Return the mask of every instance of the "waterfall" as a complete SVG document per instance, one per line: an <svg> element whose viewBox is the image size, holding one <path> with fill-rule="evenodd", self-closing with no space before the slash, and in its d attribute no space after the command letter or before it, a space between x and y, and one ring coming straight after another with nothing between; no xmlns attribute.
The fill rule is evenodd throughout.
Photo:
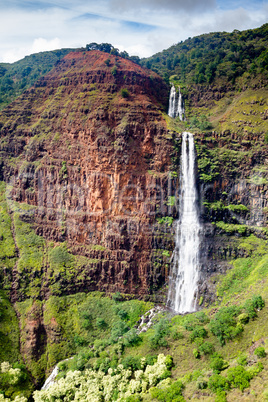
<svg viewBox="0 0 268 402"><path fill-rule="evenodd" d="M196 308L196 296L199 273L199 237L200 227L197 203L197 193L195 177L195 160L194 139L193 134L185 131L182 135L181 168L181 185L179 209L179 219L176 223L175 249L173 255L173 263L169 280L168 305L174 310L179 313L193 312Z"/></svg>
<svg viewBox="0 0 268 402"><path fill-rule="evenodd" d="M169 106L168 115L173 118L177 117L176 116L176 102L177 104L176 97L176 90L174 86L175 85L173 85L170 92L169 102Z"/></svg>
<svg viewBox="0 0 268 402"><path fill-rule="evenodd" d="M179 87L179 93L177 94L176 90L174 85L172 85L170 93L169 102L169 106L168 115L173 118L175 118L179 115L180 120L183 121L185 117L185 112L183 98Z"/></svg>
<svg viewBox="0 0 268 402"><path fill-rule="evenodd" d="M178 115L180 119L182 122L184 119L185 113L184 104L182 96L180 89L179 87L178 103L177 113L177 117Z"/></svg>

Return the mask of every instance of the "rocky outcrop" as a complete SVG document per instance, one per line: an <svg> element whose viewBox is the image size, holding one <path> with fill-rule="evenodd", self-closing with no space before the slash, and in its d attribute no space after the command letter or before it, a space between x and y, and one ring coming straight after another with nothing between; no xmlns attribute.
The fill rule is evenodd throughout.
<svg viewBox="0 0 268 402"><path fill-rule="evenodd" d="M60 293L69 293L86 290L120 291L144 296L159 288L167 279L169 259L161 252L174 246L169 226L157 224L156 217L169 213L168 199L178 185L177 179L172 179L169 172L174 169L172 158L178 154L174 146L174 135L168 132L162 112L168 99L168 89L159 76L127 60L98 51L70 53L46 76L5 109L0 116L1 134L1 176L12 186L11 195L13 200L37 206L33 222L37 234L55 242L67 242L74 254L88 257L88 264L84 263L73 282L67 283L58 277ZM42 270L42 284L39 297L48 297L51 292L51 279L46 265Z"/></svg>

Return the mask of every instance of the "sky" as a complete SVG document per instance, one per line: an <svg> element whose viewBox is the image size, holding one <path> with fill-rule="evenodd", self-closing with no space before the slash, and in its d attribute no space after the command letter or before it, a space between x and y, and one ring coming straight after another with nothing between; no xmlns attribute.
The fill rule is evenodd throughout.
<svg viewBox="0 0 268 402"><path fill-rule="evenodd" d="M103 0L0 0L0 62L14 62L30 54L55 49L84 47L89 43L94 42L101 43L105 42L110 43L121 51L125 50L131 55L137 55L141 57L148 57L185 39L205 33L221 31L231 32L235 29L242 30L256 28L268 22L268 0Z"/></svg>

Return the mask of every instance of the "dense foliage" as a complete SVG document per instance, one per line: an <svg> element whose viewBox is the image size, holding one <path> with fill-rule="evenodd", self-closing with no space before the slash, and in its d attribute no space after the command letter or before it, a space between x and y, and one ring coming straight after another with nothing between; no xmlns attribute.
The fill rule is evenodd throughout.
<svg viewBox="0 0 268 402"><path fill-rule="evenodd" d="M140 60L138 56L131 56L125 51L120 52L119 49L115 48L112 44L106 43L104 43L98 44L94 42L86 45L86 50L89 51L93 50L97 50L125 58L130 60L138 64L139 64Z"/></svg>
<svg viewBox="0 0 268 402"><path fill-rule="evenodd" d="M266 24L257 29L242 31L235 30L231 33L224 32L220 32L205 34L193 38L189 38L149 58L141 60L141 64L153 70L168 79L175 74L178 81L182 84L210 84L216 81L234 83L238 77L245 75L248 80L258 74L267 74L268 58L268 24Z"/></svg>
<svg viewBox="0 0 268 402"><path fill-rule="evenodd" d="M106 374L102 369L96 370L92 369L88 369L83 373L79 371L69 371L64 378L62 378L56 383L51 386L48 390L38 391L34 392L34 398L35 402L45 402L54 400L75 401L90 401L91 402L110 401L114 400L123 402L129 397L145 395L151 387L156 386L161 380L165 380L168 367L169 358L160 353L154 365L148 365L145 358L141 359L140 365L140 369L133 371L130 367L126 368L121 364L114 368L109 368Z"/></svg>

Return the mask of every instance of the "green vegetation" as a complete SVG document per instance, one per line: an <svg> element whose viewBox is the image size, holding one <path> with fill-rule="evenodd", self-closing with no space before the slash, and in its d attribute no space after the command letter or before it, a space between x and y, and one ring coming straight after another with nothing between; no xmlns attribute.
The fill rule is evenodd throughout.
<svg viewBox="0 0 268 402"><path fill-rule="evenodd" d="M160 353L154 365L147 364L145 359L140 359L140 368L136 369L129 366L125 369L122 364L109 369L106 374L101 368L97 369L88 368L83 373L80 371L70 371L63 377L59 381L59 385L52 385L48 390L38 391L34 392L34 402L44 402L52 399L56 399L68 401L73 401L78 393L81 400L85 400L90 395L91 401L103 400L110 401L114 400L121 401L141 401L143 396L147 394L149 389L165 380L168 369L168 364L169 358ZM179 389L178 385L175 389L176 383L173 387L175 392L178 394Z"/></svg>
<svg viewBox="0 0 268 402"><path fill-rule="evenodd" d="M11 218L8 212L8 208L5 196L6 187L4 183L0 181L0 277L1 283L0 287L6 290L10 290L11 284L11 272L16 262L17 258L17 254L12 232L12 223Z"/></svg>
<svg viewBox="0 0 268 402"><path fill-rule="evenodd" d="M189 128L191 129L195 129L197 128L201 130L201 131L208 130L212 128L212 126L207 117L203 113L199 118L195 116L190 118L189 124Z"/></svg>
<svg viewBox="0 0 268 402"><path fill-rule="evenodd" d="M184 388L184 384L180 381L176 381L169 385L164 386L163 384L157 388L152 388L150 391L152 397L159 401L170 402L181 402L185 401L185 400L182 395L182 391Z"/></svg>
<svg viewBox="0 0 268 402"><path fill-rule="evenodd" d="M89 51L93 50L97 50L108 53L113 55L122 57L123 58L128 59L138 64L139 64L140 60L138 56L129 56L129 54L125 51L120 52L119 49L115 48L112 44L106 43L102 43L98 44L94 42L86 45L86 50ZM109 62L108 64L107 63L108 58L105 62L106 64L109 65Z"/></svg>
<svg viewBox="0 0 268 402"><path fill-rule="evenodd" d="M4 392L5 396L10 397L18 402L26 402L28 396L29 398L33 389L30 383L28 374L26 368L24 364L15 363L12 365L8 362L1 362L0 381L0 389Z"/></svg>
<svg viewBox="0 0 268 402"><path fill-rule="evenodd" d="M253 235L241 239L238 244L239 249L244 250L249 255L244 258L238 258L231 261L233 267L224 275L218 277L217 294L220 300L227 301L239 294L241 298L245 299L249 295L257 291L266 295L266 282L262 279L266 277L268 270L268 255L267 257L268 248L267 241L259 238Z"/></svg>
<svg viewBox="0 0 268 402"><path fill-rule="evenodd" d="M15 312L14 308L8 299L4 291L1 290L0 293L0 361L8 361L13 364L20 359L20 354L19 343L20 339L19 326L19 322Z"/></svg>
<svg viewBox="0 0 268 402"><path fill-rule="evenodd" d="M121 96L124 98L129 98L130 94L128 90L129 89L123 88L121 90Z"/></svg>
<svg viewBox="0 0 268 402"><path fill-rule="evenodd" d="M94 344L95 355L101 358L100 364L105 361L107 367L107 355L103 361L101 353L106 347L119 343L118 347L121 351L126 347L132 347L139 343L140 339L134 327L141 315L152 307L152 303L146 303L138 300L120 301L116 301L108 297L103 293L94 292L87 294L83 293L67 296L52 296L46 301L38 302L31 299L16 304L21 317L21 343L25 344L27 336L27 321L31 317L37 320L43 313L44 324L48 327L52 325L53 331L58 334L62 335L59 337L48 339L44 353L40 356L39 361L32 360L28 361L29 367L33 376L40 381L44 376L44 371L51 368L60 361L68 357L72 356L77 352L82 353L82 357L77 359L70 360L71 367L77 369L82 365L81 361L85 361L84 351Z"/></svg>
<svg viewBox="0 0 268 402"><path fill-rule="evenodd" d="M262 358L266 357L266 353L264 347L260 347L262 346L258 347L254 350L254 353L257 357Z"/></svg>
<svg viewBox="0 0 268 402"><path fill-rule="evenodd" d="M241 202L230 192L230 183L241 186L238 171L242 172L247 187L246 196L250 191L265 195L268 178L266 164L267 132L266 124L267 93L263 88L267 78L267 24L259 29L232 33L214 33L190 39L141 62L162 74L166 79L180 86L187 103L191 99L192 91L200 90L200 100L209 84L218 100L191 108L186 123L164 116L168 129L165 139L174 140L174 151L171 156L170 176L177 184L180 147L180 139L173 134L189 128L195 132L198 171L200 188L208 189L204 203L204 219L214 223L215 238L220 246L213 254L221 253L226 244L226 273L211 276L212 293L215 288L215 303L207 307L206 293L200 295L199 304L205 310L197 313L172 317L168 312L160 314L154 321L154 325L145 333L137 333L139 317L152 307L152 303L131 299L130 295L93 292L70 294L77 290L87 291L95 286L99 271L106 269L106 260L99 259L108 254L105 246L92 244L81 247L85 255L77 255L77 249L66 242L54 242L37 235L34 229L34 207L6 200L6 189L4 183L0 183L0 275L1 282L0 317L0 360L6 364L0 375L0 397L23 402L29 397L33 387L30 382L31 377L40 385L53 366L59 362L59 385L48 391L36 392L34 397L37 402L58 399L73 400L75 394L85 399L85 391L101 399L127 402L202 400L229 401L254 397L267 399L268 364L267 319L266 303L268 299L268 258L267 229L246 224L252 209L245 196ZM63 84L56 89L44 105L38 106L38 119L29 127L28 120L16 122L18 129L30 134L26 148L27 162L16 158L7 158L7 164L14 170L18 165L20 174L39 171L38 161L28 162L32 150L41 149L42 140L51 140L55 147L68 140L59 128L65 115L69 126L76 119L84 126L101 92L96 84L87 85L70 100L63 97ZM40 54L12 65L0 66L0 108L7 104L63 56L63 52L48 52L43 65L37 66ZM154 249L152 271L157 276L163 268L167 269L171 253L159 242L158 248ZM62 182L68 182L72 166L65 154L63 160L52 161L51 172L56 168ZM102 109L122 97L127 99L131 95L125 87L119 93L101 93ZM89 44L88 51L96 49L129 58L126 53L121 54L110 44ZM112 74L114 83L119 73L119 62L114 65L108 55L103 68ZM157 217L157 231L162 224L167 232L172 230L173 216ZM166 178L168 174L147 166L153 179ZM125 144L116 138L110 146L117 151L124 151ZM129 124L126 107L119 129L123 131ZM108 127L98 126L105 141L112 133ZM9 130L12 120L3 113L3 122ZM173 208L176 204L176 197L170 196L166 205ZM65 216L62 210L62 236L66 235ZM29 197L35 193L31 182L26 190ZM13 307L8 298L15 295L18 301ZM22 73L21 68L26 62L32 65ZM36 348L31 343L34 332L37 340ZM162 300L162 294L154 294L155 300ZM1 150L6 148L4 136L1 142ZM225 88L224 97L220 88ZM263 208L263 216L268 212Z"/></svg>
<svg viewBox="0 0 268 402"><path fill-rule="evenodd" d="M169 216L167 216L165 217L157 218L157 222L160 224L167 224L168 226L172 226L172 224L174 220L174 218Z"/></svg>
<svg viewBox="0 0 268 402"><path fill-rule="evenodd" d="M149 68L158 73L168 80L169 78L177 80L181 85L204 84L211 84L216 82L233 84L237 82L238 87L243 85L259 74L263 74L267 73L268 58L267 49L267 35L268 25L266 24L261 27L256 29L243 31L242 32L235 30L231 33L223 32L219 32L201 35L197 37L191 38L172 46L168 49L156 54L149 58L141 60L141 64Z"/></svg>
<svg viewBox="0 0 268 402"><path fill-rule="evenodd" d="M43 52L27 56L23 59L11 64L5 63L0 63L0 110L12 101L26 89L33 85L38 79L50 71L56 63L73 49L62 49L53 51Z"/></svg>

